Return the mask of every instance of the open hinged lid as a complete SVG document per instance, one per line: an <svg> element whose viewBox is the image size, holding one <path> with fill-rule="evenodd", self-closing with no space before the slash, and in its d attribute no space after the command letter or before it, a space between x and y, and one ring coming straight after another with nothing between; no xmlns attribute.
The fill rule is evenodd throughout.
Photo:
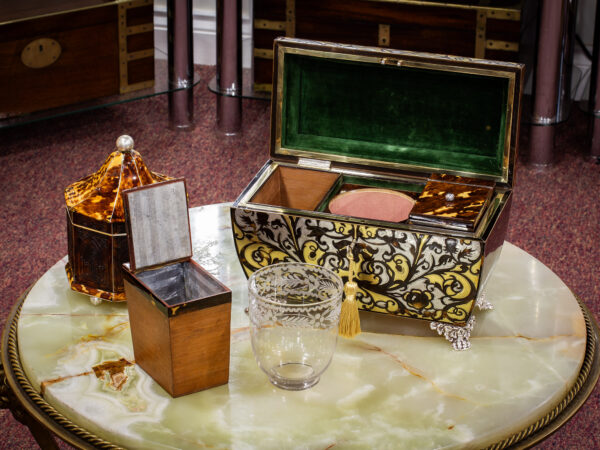
<svg viewBox="0 0 600 450"><path fill-rule="evenodd" d="M519 110L523 68L521 64L327 43L281 37L274 42L274 83L272 109L271 155L274 159L303 158L318 166L322 163L346 164L422 173L444 173L482 178L512 185L513 170L518 142Z"/></svg>
<svg viewBox="0 0 600 450"><path fill-rule="evenodd" d="M192 257L192 250L185 179L176 179L131 189L123 192L129 247L130 267L133 272L170 263L187 260Z"/></svg>

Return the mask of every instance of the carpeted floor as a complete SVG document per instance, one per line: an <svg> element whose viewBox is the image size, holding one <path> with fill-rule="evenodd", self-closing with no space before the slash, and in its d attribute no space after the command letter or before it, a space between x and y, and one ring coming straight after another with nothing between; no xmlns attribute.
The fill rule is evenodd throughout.
<svg viewBox="0 0 600 450"><path fill-rule="evenodd" d="M186 178L191 206L234 200L268 158L269 128L269 103L263 101L243 100L243 134L238 137L224 137L215 131L215 97L205 87L214 74L214 67L196 67L202 80L195 89L195 129L191 132L178 132L167 129L167 97L162 96L0 131L0 214L3 232L0 238L0 328L4 323L11 307L23 291L67 252L63 190L67 185L97 170L114 147L115 139L122 134L131 134L149 169L174 176ZM513 206L507 239L536 257L558 274L585 303L596 317L600 317L600 167L587 159L587 117L575 107L568 121L557 126L556 143L559 161L548 169L536 169L519 160ZM596 387L595 391L574 418L537 448L545 449L600 449L600 388ZM36 448L35 442L24 428L4 409L0 414L0 449ZM521 136L521 155L527 155L529 128L523 125Z"/></svg>

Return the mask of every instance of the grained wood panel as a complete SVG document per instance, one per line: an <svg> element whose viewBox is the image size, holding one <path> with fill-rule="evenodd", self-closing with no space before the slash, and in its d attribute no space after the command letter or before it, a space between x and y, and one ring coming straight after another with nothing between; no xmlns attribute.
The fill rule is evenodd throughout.
<svg viewBox="0 0 600 450"><path fill-rule="evenodd" d="M273 43L274 39L280 36L285 36L285 31L279 30L272 30L260 29L254 28L254 34L253 38L254 44L254 48L261 49L273 49Z"/></svg>
<svg viewBox="0 0 600 450"><path fill-rule="evenodd" d="M26 21L5 24L0 27L0 42L4 42L31 36L32 40L36 36L54 32L62 32L104 23L109 23L114 25L116 34L117 6L108 6L101 8L96 8L39 18Z"/></svg>
<svg viewBox="0 0 600 450"><path fill-rule="evenodd" d="M502 20L488 18L486 22L486 37L489 39L495 39L509 41L518 42L520 35L520 29L521 25L520 21Z"/></svg>
<svg viewBox="0 0 600 450"><path fill-rule="evenodd" d="M0 114L12 115L60 106L112 94L118 92L118 48L116 23L97 24L80 28L64 30L56 29L39 34L23 36L18 39L7 41L0 41L0 59L2 66L0 73L0 88L4 94L0 98ZM38 37L52 38L60 44L62 51L56 62L49 66L35 70L24 65L21 60L21 52L28 44ZM33 26L37 30L48 30L48 26L38 27Z"/></svg>
<svg viewBox="0 0 600 450"><path fill-rule="evenodd" d="M340 175L336 173L305 169L279 166L276 170L269 178L251 200L252 202L299 209L314 210L332 187Z"/></svg>
<svg viewBox="0 0 600 450"><path fill-rule="evenodd" d="M136 363L142 368L160 385L170 393L173 389L173 377L171 348L169 336L169 325L167 316L161 313L152 303L150 295L126 280L125 287L133 345Z"/></svg>
<svg viewBox="0 0 600 450"><path fill-rule="evenodd" d="M17 20L27 19L27 18L61 12L70 10L96 6L106 4L106 0L54 0L50 1L46 0L4 0L0 2L0 23Z"/></svg>
<svg viewBox="0 0 600 450"><path fill-rule="evenodd" d="M127 26L134 26L153 22L153 4L144 6L127 9L126 14Z"/></svg>
<svg viewBox="0 0 600 450"><path fill-rule="evenodd" d="M129 53L138 51L142 50L153 49L154 47L154 35L153 31L149 31L144 33L134 34L127 36L127 52Z"/></svg>
<svg viewBox="0 0 600 450"><path fill-rule="evenodd" d="M296 22L296 37L308 39L328 41L342 43L372 46L376 46L378 42L378 35L379 25L376 23L370 23L362 21L342 20L336 20L328 21L324 20L302 21Z"/></svg>
<svg viewBox="0 0 600 450"><path fill-rule="evenodd" d="M273 64L273 60L269 59L258 58L254 58L254 68L253 66L255 88L260 87L264 90L270 90L270 86L272 81Z"/></svg>
<svg viewBox="0 0 600 450"><path fill-rule="evenodd" d="M123 193L124 204L127 216L128 231L130 243L130 250L131 266L133 270L164 264L191 257L192 253L185 182L181 179L177 179L131 189Z"/></svg>
<svg viewBox="0 0 600 450"><path fill-rule="evenodd" d="M145 81L152 80L154 79L154 60L153 56L148 58L145 58L128 62L128 83L132 84Z"/></svg>
<svg viewBox="0 0 600 450"><path fill-rule="evenodd" d="M393 24L393 23L411 25L416 27L439 28L449 29L462 27L468 21L474 19L475 12L471 10L446 7L431 7L391 2L383 2L360 0L304 0L296 3L296 22L317 20L328 21L356 21Z"/></svg>
<svg viewBox="0 0 600 450"><path fill-rule="evenodd" d="M174 397L228 383L229 371L230 343L230 326L231 302L210 308L197 310L185 314L173 316L170 320L170 331L173 362L173 390L172 394Z"/></svg>
<svg viewBox="0 0 600 450"><path fill-rule="evenodd" d="M259 19L279 21L286 21L286 0L254 0L253 4L254 12L254 18Z"/></svg>
<svg viewBox="0 0 600 450"><path fill-rule="evenodd" d="M72 104L120 93L120 73L123 68L119 65L118 6L106 0L58 0L51 2L42 2L38 0L9 0L0 3L0 24L4 18L51 12L56 14L6 23L0 26L0 118ZM45 67L33 69L21 63L21 53L25 47L40 38L55 40L60 47L61 52L55 62ZM127 26L146 25L153 28L153 4L127 10ZM154 63L147 60L132 64L128 77L131 83L154 80ZM153 49L153 31L137 34L128 37L128 52ZM60 13L66 9L78 6L85 8L95 4L92 8ZM133 88L148 87L141 84ZM52 51L57 48L52 41Z"/></svg>
<svg viewBox="0 0 600 450"><path fill-rule="evenodd" d="M496 60L501 61L515 61L515 52L498 50L493 50L487 49L485 52L485 57L488 59Z"/></svg>

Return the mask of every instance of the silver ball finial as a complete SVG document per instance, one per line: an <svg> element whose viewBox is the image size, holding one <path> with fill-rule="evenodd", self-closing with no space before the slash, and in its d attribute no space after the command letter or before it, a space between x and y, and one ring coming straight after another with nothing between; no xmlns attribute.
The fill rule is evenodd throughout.
<svg viewBox="0 0 600 450"><path fill-rule="evenodd" d="M122 135L117 139L116 144L117 149L123 152L132 150L134 146L134 142L132 138L130 136L126 135Z"/></svg>

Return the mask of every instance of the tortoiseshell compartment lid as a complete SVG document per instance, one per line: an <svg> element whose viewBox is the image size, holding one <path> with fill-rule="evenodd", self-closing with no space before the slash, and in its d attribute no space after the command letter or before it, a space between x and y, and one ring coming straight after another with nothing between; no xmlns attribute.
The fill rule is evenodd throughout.
<svg viewBox="0 0 600 450"><path fill-rule="evenodd" d="M65 197L67 208L72 211L102 222L125 222L123 202L121 194L124 190L171 179L170 177L150 171L144 163L141 156L133 147L133 140L131 140L131 148L119 149L110 154L100 169L96 172L72 184L65 189Z"/></svg>
<svg viewBox="0 0 600 450"><path fill-rule="evenodd" d="M485 213L494 191L495 182L491 181L445 174L433 174L429 179L423 191L417 200L410 214L411 223L420 224L437 225L442 227L454 229L473 230Z"/></svg>

